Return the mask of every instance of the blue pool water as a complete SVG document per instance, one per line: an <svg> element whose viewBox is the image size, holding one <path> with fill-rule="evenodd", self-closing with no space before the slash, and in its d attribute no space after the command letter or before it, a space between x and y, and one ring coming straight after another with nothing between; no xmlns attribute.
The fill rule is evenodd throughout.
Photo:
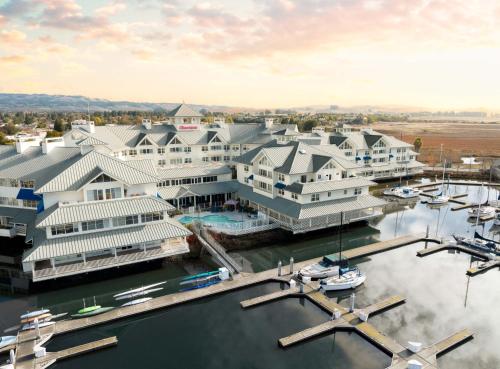
<svg viewBox="0 0 500 369"><path fill-rule="evenodd" d="M188 224L192 222L194 220L199 219L204 223L239 223L242 221L235 220L228 217L228 216L216 214L210 214L203 216L199 217L185 216L179 218L179 222L183 224Z"/></svg>

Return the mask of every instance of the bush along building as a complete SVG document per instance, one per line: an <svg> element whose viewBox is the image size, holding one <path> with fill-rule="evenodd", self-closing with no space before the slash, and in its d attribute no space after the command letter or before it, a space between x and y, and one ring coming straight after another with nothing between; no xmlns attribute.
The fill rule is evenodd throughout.
<svg viewBox="0 0 500 369"><path fill-rule="evenodd" d="M44 139L37 136L18 136L15 146L0 146L0 237L22 236L31 247L23 254L22 263L24 271L30 274L33 281L42 281L187 253L189 249L186 238L191 232L168 215L175 211L189 212L212 209L232 200L253 208L270 221L293 233L302 233L339 225L341 213L345 222L355 222L379 215L384 202L368 194L372 179L394 178L403 166L409 176L418 172L420 165L408 145L391 137L368 131L354 132L344 126L341 131L330 133L318 130L307 134L299 133L295 125L280 125L267 118L264 123L227 124L220 117L210 124L203 124L199 113L182 104L171 112L165 121L154 123L148 120L137 126L95 126L93 122L84 120L74 121L70 130L63 137Z"/></svg>

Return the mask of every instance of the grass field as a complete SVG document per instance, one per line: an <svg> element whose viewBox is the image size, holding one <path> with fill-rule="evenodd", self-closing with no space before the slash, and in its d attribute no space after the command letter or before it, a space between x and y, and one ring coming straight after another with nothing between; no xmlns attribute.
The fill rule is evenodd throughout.
<svg viewBox="0 0 500 369"><path fill-rule="evenodd" d="M419 160L431 164L431 165L439 161L441 145L443 145L443 155L447 160L451 160L455 163L460 163L460 157L467 156L474 156L481 159L486 163L495 158L500 158L500 123L486 123L432 122L381 122L369 126L378 132L389 134L401 139L406 142L413 144L416 137L421 137L423 143Z"/></svg>

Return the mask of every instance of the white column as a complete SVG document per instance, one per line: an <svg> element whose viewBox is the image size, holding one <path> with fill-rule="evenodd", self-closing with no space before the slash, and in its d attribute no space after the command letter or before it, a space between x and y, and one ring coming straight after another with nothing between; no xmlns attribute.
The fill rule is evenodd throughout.
<svg viewBox="0 0 500 369"><path fill-rule="evenodd" d="M143 251L145 255L146 252L146 243L143 243Z"/></svg>
<svg viewBox="0 0 500 369"><path fill-rule="evenodd" d="M50 261L51 261L52 269L55 270L55 262L54 258L51 258Z"/></svg>
<svg viewBox="0 0 500 369"><path fill-rule="evenodd" d="M115 248L113 248L114 256L116 260L117 258L117 249Z"/></svg>
<svg viewBox="0 0 500 369"><path fill-rule="evenodd" d="M84 265L86 265L87 260L86 259L86 254L84 253L82 254L83 260Z"/></svg>

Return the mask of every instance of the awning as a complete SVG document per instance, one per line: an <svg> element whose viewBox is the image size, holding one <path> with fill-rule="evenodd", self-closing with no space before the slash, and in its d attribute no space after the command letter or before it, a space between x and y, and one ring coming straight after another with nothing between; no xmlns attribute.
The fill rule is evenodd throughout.
<svg viewBox="0 0 500 369"><path fill-rule="evenodd" d="M231 199L227 200L224 204L225 205L231 205L236 206L239 202L235 200Z"/></svg>
<svg viewBox="0 0 500 369"><path fill-rule="evenodd" d="M254 179L254 175L253 174L248 177L249 180L253 180Z"/></svg>
<svg viewBox="0 0 500 369"><path fill-rule="evenodd" d="M287 185L283 183L279 182L278 182L273 186L278 189L283 189L287 187Z"/></svg>
<svg viewBox="0 0 500 369"><path fill-rule="evenodd" d="M393 158L395 156L393 154L389 154L389 158Z"/></svg>
<svg viewBox="0 0 500 369"><path fill-rule="evenodd" d="M21 188L16 198L19 200L27 200L38 201L42 199L41 196L34 194L33 189L23 188Z"/></svg>
<svg viewBox="0 0 500 369"><path fill-rule="evenodd" d="M356 156L355 160L358 161L362 159L358 156Z"/></svg>
<svg viewBox="0 0 500 369"><path fill-rule="evenodd" d="M371 160L372 159L371 156L365 156L364 155L363 160Z"/></svg>

